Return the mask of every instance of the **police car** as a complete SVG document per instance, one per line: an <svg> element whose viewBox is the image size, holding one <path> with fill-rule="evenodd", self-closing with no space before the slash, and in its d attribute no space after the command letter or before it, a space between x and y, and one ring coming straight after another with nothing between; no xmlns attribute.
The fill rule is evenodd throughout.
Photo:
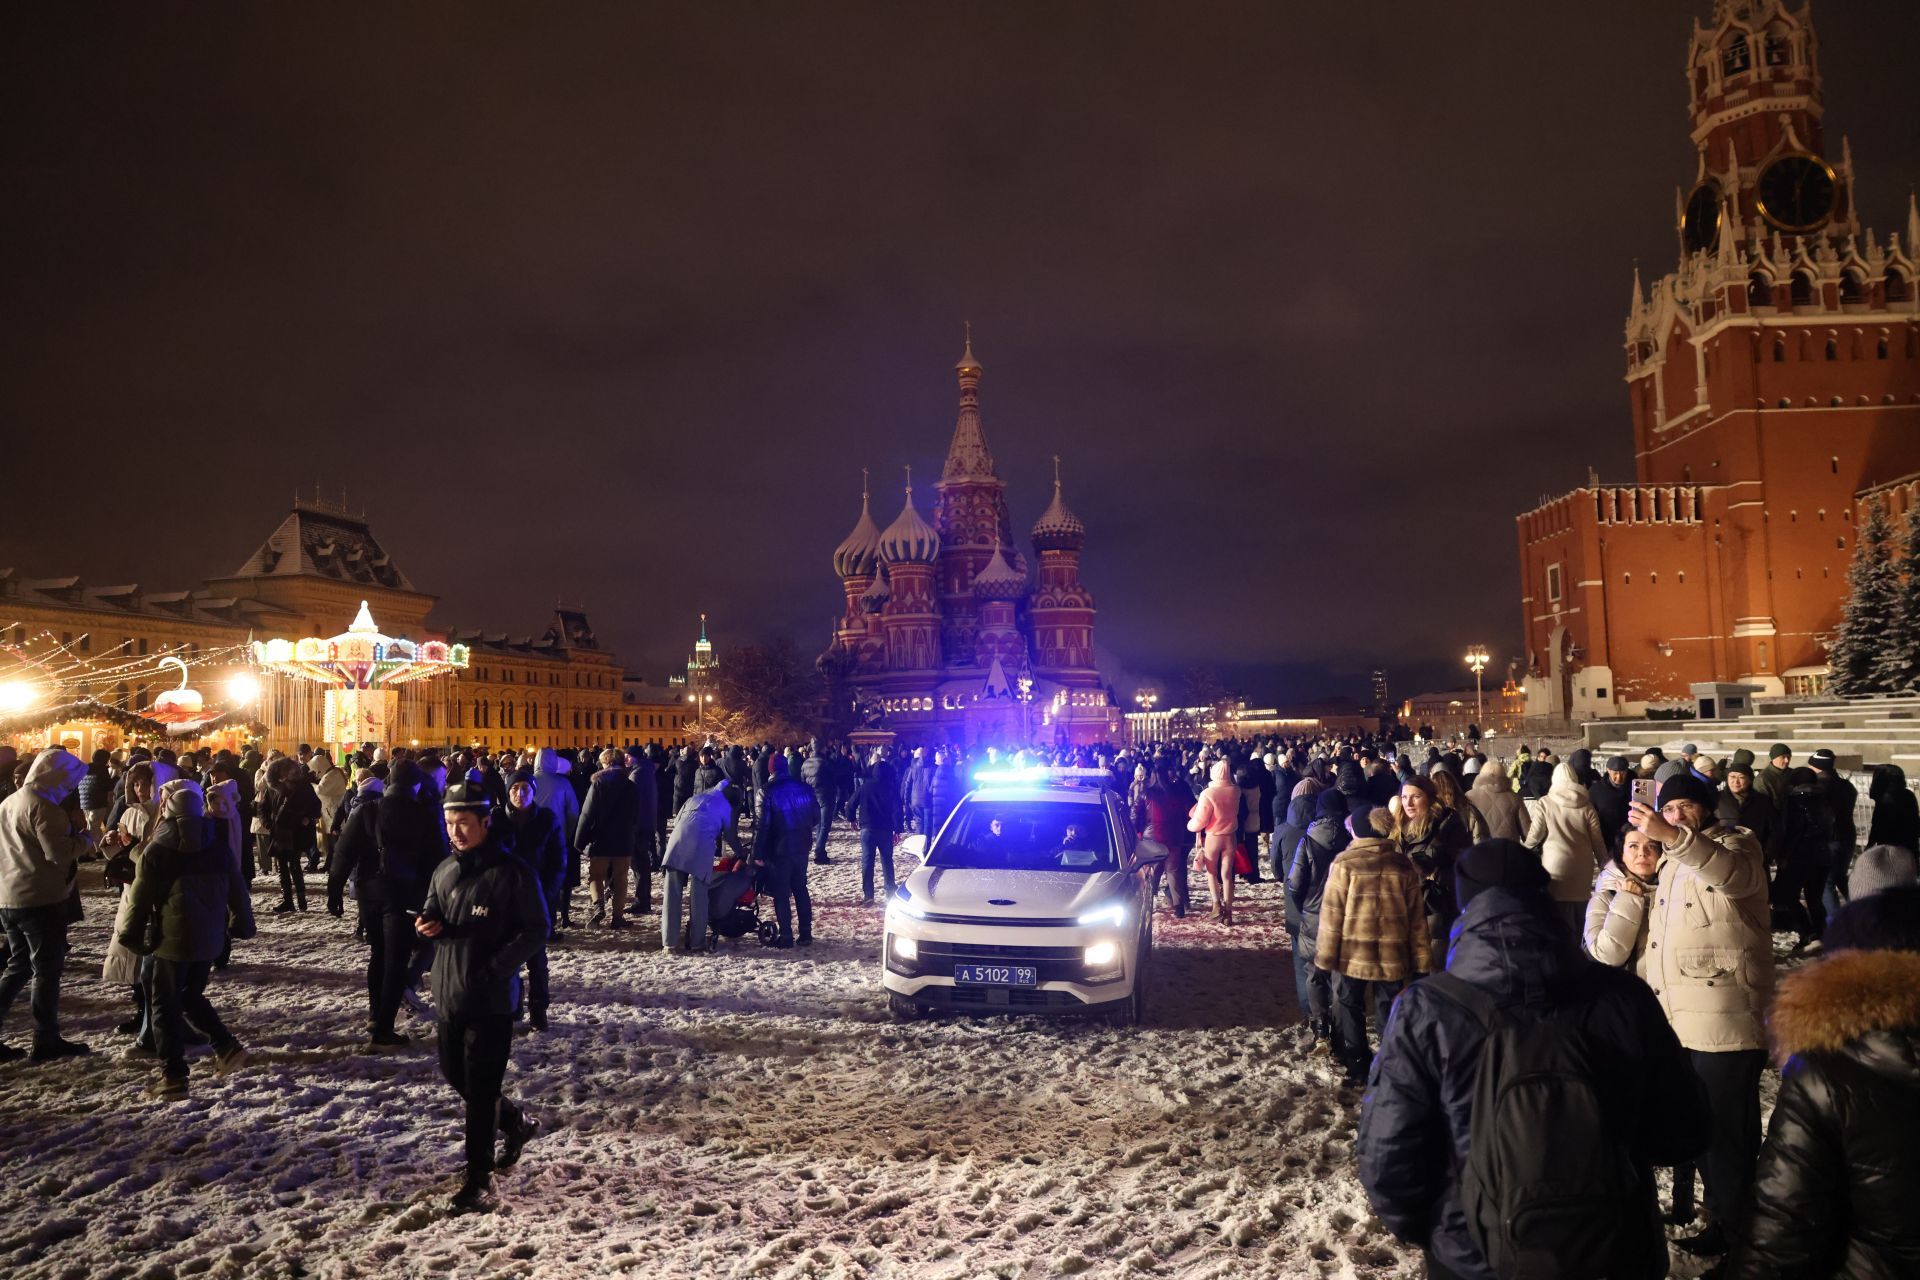
<svg viewBox="0 0 1920 1280"><path fill-rule="evenodd" d="M1138 1024L1145 1016L1156 882L1166 850L1150 840L1137 839L1105 772L1097 769L984 770L935 836L920 867L898 887L885 916L883 982L894 1017L905 1020L933 1011L1100 1015L1119 1025Z"/></svg>

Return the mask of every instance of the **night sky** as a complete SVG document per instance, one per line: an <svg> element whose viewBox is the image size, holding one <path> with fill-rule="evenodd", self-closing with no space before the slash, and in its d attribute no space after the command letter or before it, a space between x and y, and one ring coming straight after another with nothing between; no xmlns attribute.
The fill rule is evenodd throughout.
<svg viewBox="0 0 1920 1280"><path fill-rule="evenodd" d="M584 605L629 666L658 680L684 657L703 609L720 648L783 631L818 650L841 603L828 557L857 516L861 466L873 467L879 523L900 510L900 464L914 465L925 514L952 426L963 320L974 324L985 425L1019 530L1045 506L1051 453L1064 455L1068 500L1091 530L1082 570L1101 607L1097 636L1121 688L1207 660L1254 697L1365 696L1365 668L1387 664L1399 695L1465 677L1456 655L1478 640L1503 668L1519 636L1513 515L1586 479L1631 477L1620 340L1634 259L1653 278L1673 265L1672 189L1693 177L1682 74L1689 24L1709 0L1559 6L1486 0L1473 5L709 4L306 6L41 6L0 17L0 241L10 334L0 349L0 567L175 589L236 568L282 517L295 488L346 492L448 625L540 632L557 594ZM1865 0L1817 5L1831 155L1850 133L1866 221L1898 230L1920 159L1911 88L1920 4Z"/></svg>

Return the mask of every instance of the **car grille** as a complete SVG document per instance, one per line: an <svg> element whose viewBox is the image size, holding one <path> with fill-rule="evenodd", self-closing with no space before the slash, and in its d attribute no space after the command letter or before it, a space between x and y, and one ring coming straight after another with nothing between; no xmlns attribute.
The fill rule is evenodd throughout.
<svg viewBox="0 0 1920 1280"><path fill-rule="evenodd" d="M1084 949L1076 946L1054 947L1003 945L967 942L945 942L923 941L918 944L918 968L920 973L932 976L951 976L955 964L1031 965L1036 968L1038 982L1081 981L1085 978Z"/></svg>

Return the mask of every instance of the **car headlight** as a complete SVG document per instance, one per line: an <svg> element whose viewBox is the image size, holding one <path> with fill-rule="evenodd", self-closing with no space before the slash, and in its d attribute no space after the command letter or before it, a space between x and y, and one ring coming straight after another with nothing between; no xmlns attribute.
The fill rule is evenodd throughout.
<svg viewBox="0 0 1920 1280"><path fill-rule="evenodd" d="M1084 962L1087 967L1098 969L1113 965L1118 957L1118 944L1110 939L1090 945L1084 949Z"/></svg>
<svg viewBox="0 0 1920 1280"><path fill-rule="evenodd" d="M903 884L897 890L893 898L888 901L887 913L891 916L895 915L913 919L925 918L926 910L912 899L908 890Z"/></svg>
<svg viewBox="0 0 1920 1280"><path fill-rule="evenodd" d="M1122 927L1127 923L1128 913L1126 904L1115 902L1078 916L1076 923L1080 926L1101 926Z"/></svg>
<svg viewBox="0 0 1920 1280"><path fill-rule="evenodd" d="M892 937L892 950L897 957L907 960L917 960L917 943L915 939L895 933Z"/></svg>

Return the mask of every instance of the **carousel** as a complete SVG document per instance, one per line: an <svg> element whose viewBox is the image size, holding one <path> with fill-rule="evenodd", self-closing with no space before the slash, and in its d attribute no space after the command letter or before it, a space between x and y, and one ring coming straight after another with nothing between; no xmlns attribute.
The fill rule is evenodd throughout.
<svg viewBox="0 0 1920 1280"><path fill-rule="evenodd" d="M381 633L364 600L347 632L327 638L279 639L251 643L252 658L263 679L263 705L268 708L277 737L314 738L342 751L367 745L402 743L446 725L451 676L470 665L468 646L433 640L418 642Z"/></svg>

